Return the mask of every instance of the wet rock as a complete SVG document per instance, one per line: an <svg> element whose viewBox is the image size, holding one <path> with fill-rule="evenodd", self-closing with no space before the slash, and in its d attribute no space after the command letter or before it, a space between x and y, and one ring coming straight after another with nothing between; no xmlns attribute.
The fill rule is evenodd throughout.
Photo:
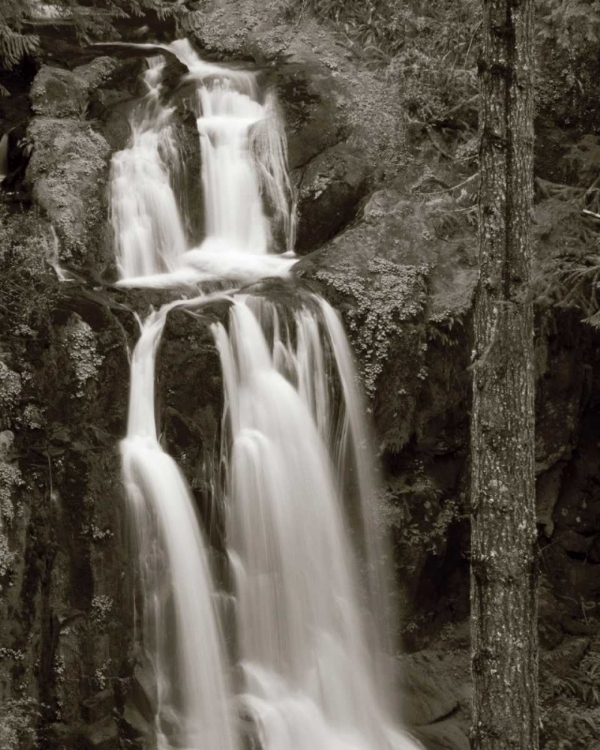
<svg viewBox="0 0 600 750"><path fill-rule="evenodd" d="M545 535L551 539L554 529L553 513L559 496L561 487L563 474L568 462L559 462L546 472L542 473L537 479L536 496L537 523L543 525Z"/></svg>
<svg viewBox="0 0 600 750"><path fill-rule="evenodd" d="M141 738L151 739L154 733L153 731L152 718L148 720L138 711L136 707L127 703L124 709L122 718L129 731L134 737Z"/></svg>
<svg viewBox="0 0 600 750"><path fill-rule="evenodd" d="M344 144L338 144L315 157L307 166L298 185L298 210L299 222L296 246L296 252L301 255L316 249L331 238L355 216L357 205L366 192L370 168L356 151Z"/></svg>
<svg viewBox="0 0 600 750"><path fill-rule="evenodd" d="M95 724L101 721L111 714L114 704L114 697L112 689L106 689L83 701L83 705L88 712L87 719L89 724Z"/></svg>
<svg viewBox="0 0 600 750"><path fill-rule="evenodd" d="M462 321L469 313L477 276L473 261L474 232L461 227L447 228L441 221L436 203L411 201L397 190L381 189L370 196L353 224L322 248L300 260L293 271L298 277L324 282L321 290L344 315L356 350L368 394L374 397L375 421L383 446L397 452L407 444L416 430L420 439L449 447L464 440L456 429L456 409L462 408L468 383L464 375L466 338L460 334ZM440 340L456 345L452 357L440 346L428 347L427 321L440 328ZM449 389L449 369L457 376L451 378L457 387ZM427 359L438 357L431 367Z"/></svg>
<svg viewBox="0 0 600 750"><path fill-rule="evenodd" d="M158 702L158 697L155 671L146 657L136 664L133 674L131 691L130 689L128 696L128 703L142 719L151 724L156 713Z"/></svg>
<svg viewBox="0 0 600 750"><path fill-rule="evenodd" d="M186 311L174 309L168 316L157 360L157 390L161 395L159 416L169 452L177 461L195 495L204 528L210 531L210 542L220 552L224 546L222 508L213 501L213 481L219 456L220 423L223 401L223 387L219 358L209 325L226 319L229 303L217 303L203 309L198 318L191 317Z"/></svg>
<svg viewBox="0 0 600 750"><path fill-rule="evenodd" d="M91 748L95 750L117 750L119 745L118 740L118 733L116 724L113 719L108 717L91 725L85 732Z"/></svg>
<svg viewBox="0 0 600 750"><path fill-rule="evenodd" d="M459 726L453 721L449 719L421 729L415 734L423 743L427 750L470 750L470 744L468 738Z"/></svg>
<svg viewBox="0 0 600 750"><path fill-rule="evenodd" d="M428 651L422 651L404 657L400 660L401 680L403 699L403 715L406 724L411 727L420 727L438 721L452 713L468 695L468 687L456 679L458 673L453 662L436 653Z"/></svg>
<svg viewBox="0 0 600 750"><path fill-rule="evenodd" d="M580 534L572 530L564 530L556 534L556 540L564 550L574 555L584 558L588 556L593 539L591 537Z"/></svg>

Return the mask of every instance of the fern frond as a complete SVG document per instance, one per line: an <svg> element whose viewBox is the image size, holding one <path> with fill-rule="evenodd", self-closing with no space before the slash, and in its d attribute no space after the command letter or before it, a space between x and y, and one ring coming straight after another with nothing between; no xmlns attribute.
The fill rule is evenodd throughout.
<svg viewBox="0 0 600 750"><path fill-rule="evenodd" d="M39 37L36 35L23 34L12 29L0 17L0 64L4 67L11 69L15 67L25 56L35 53L39 48Z"/></svg>

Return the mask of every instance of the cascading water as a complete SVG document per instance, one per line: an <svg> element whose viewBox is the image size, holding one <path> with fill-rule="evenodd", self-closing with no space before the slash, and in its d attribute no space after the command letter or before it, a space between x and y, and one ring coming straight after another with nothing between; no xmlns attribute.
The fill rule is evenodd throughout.
<svg viewBox="0 0 600 750"><path fill-rule="evenodd" d="M157 701L155 727L158 750L167 750L171 748L233 750L238 747L219 631L213 608L213 588L202 535L189 489L175 462L162 450L157 437L154 412L154 366L157 349L169 306L147 317L133 355L127 437L121 443L124 479L136 539L144 601L144 644L150 656L157 688Z"/></svg>
<svg viewBox="0 0 600 750"><path fill-rule="evenodd" d="M322 300L310 295L290 312L257 296L236 294L231 301L228 327L216 323L212 329L221 360L225 394L222 451L227 468L224 492L228 552L234 583L240 706L254 724L263 750L411 750L418 745L393 724L382 644L387 644L386 612L388 596L374 514L375 480L351 354L337 314ZM122 284L168 288L192 286L196 295L203 280L245 283L268 276L285 276L295 258L276 254L293 244L293 212L282 124L273 95L261 96L254 74L204 63L183 39L165 47L187 66L190 80L196 83L197 124L201 146L206 238L197 249L182 246L182 220L169 178L177 151L171 126L171 110L159 103L161 61L151 57L146 78L150 93L132 118L132 144L113 159L112 209ZM198 298L171 303L147 318L133 356L128 434L122 445L124 475L138 539L144 606L144 644L153 664L157 683L156 736L159 749L214 750L236 748L239 731L231 720L231 698L206 554L191 495L174 461L159 447L154 416L154 359L169 308L200 305ZM160 215L151 211L160 190L164 197ZM145 186L136 184L146 169L151 178ZM167 230L174 243L164 242Z"/></svg>
<svg viewBox="0 0 600 750"><path fill-rule="evenodd" d="M131 137L129 147L113 156L111 170L111 213L116 246L117 261L121 278L127 279L174 271L186 249L186 241L171 180L178 166L178 154L171 124L173 109L164 107L160 101L162 72L165 64L164 57L158 56L149 59L149 67L143 78L149 91L138 107L133 110L130 117Z"/></svg>
<svg viewBox="0 0 600 750"><path fill-rule="evenodd" d="M327 438L327 384L322 345L312 336L318 329L317 312L306 308L295 314L297 347L282 333L277 310L260 300L238 298L230 312L229 334L221 324L214 328L222 363L230 428L228 497L230 502L228 532L237 599L240 650L246 689L244 700L258 724L261 743L270 750L311 750L316 747L356 749L412 747L408 740L392 728L377 683L376 659L368 647L360 604L360 585ZM270 326L275 317L273 344L269 347L261 323L266 308ZM314 366L312 383L306 377Z"/></svg>

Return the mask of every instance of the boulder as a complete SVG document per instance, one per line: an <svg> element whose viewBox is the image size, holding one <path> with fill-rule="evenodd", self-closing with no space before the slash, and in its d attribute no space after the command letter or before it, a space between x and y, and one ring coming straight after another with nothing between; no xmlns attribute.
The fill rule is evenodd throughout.
<svg viewBox="0 0 600 750"><path fill-rule="evenodd" d="M452 327L469 313L477 277L474 261L474 234L470 228L461 224L448 225L437 201L414 200L394 189L381 189L370 195L354 223L323 247L300 260L293 269L295 275L321 284L320 290L344 315L357 355L368 395L374 397L375 422L384 447L398 452L408 443L415 430L423 437L431 423L436 427L432 432L446 447L460 439L453 414L448 418L448 370L458 386L452 390L450 404L461 406L465 395L465 348L454 346L452 359L439 347L428 348L428 322L443 328L440 334L443 342L457 343L463 339ZM428 359L443 352L439 372L429 366ZM421 391L433 383L429 397L419 397ZM426 375L435 371L438 377L436 381ZM417 404L421 398L419 417L417 422Z"/></svg>
<svg viewBox="0 0 600 750"><path fill-rule="evenodd" d="M287 130L289 166L292 170L305 167L311 160L328 149L343 141L347 137L349 129L343 111L343 106L348 98L348 93L340 81L332 75L332 71L311 55L310 62L296 54L293 59L277 66L276 71L267 70L261 74L267 86L274 89L281 107Z"/></svg>
<svg viewBox="0 0 600 750"><path fill-rule="evenodd" d="M357 151L342 143L321 153L312 160L303 172L298 184L298 213L299 221L295 252L302 255L312 251L321 246L354 218L359 201L365 195L370 168Z"/></svg>
<svg viewBox="0 0 600 750"><path fill-rule="evenodd" d="M149 720L143 717L141 713L136 708L130 704L126 704L124 708L122 718L130 733L135 737L146 738L149 742L154 735L153 721L153 717Z"/></svg>
<svg viewBox="0 0 600 750"><path fill-rule="evenodd" d="M119 746L118 732L116 724L112 718L108 717L93 724L87 728L85 733L89 742L91 747L95 750L116 750Z"/></svg>
<svg viewBox="0 0 600 750"><path fill-rule="evenodd" d="M99 87L110 81L120 66L120 62L106 55L95 59L89 63L78 67L73 71L61 68L44 65L35 77L31 90L31 102L33 111L38 115L54 118L84 118L86 113L90 95Z"/></svg>
<svg viewBox="0 0 600 750"><path fill-rule="evenodd" d="M442 208L436 200L415 200L395 189L385 188L373 192L365 202L354 223L320 250L309 255L295 266L295 274L312 278L319 269L331 269L341 265L350 265L359 272L376 256L400 265L415 266L426 265L432 269L430 302L432 315L459 314L470 307L477 277L475 254L475 235L471 228L460 225L446 225Z"/></svg>
<svg viewBox="0 0 600 750"><path fill-rule="evenodd" d="M105 139L86 122L78 119L59 119L52 117L35 117L29 126L28 133L33 149L27 172L27 179L32 188L33 197L55 229L59 239L59 261L73 268L82 268L94 265L99 271L114 262L106 244L108 236L106 194L110 149Z"/></svg>
<svg viewBox="0 0 600 750"><path fill-rule="evenodd" d="M88 94L86 82L71 71L47 66L43 66L36 77L31 89L32 110L38 115L56 118L63 118L67 117L78 118L84 118L88 100Z"/></svg>
<svg viewBox="0 0 600 750"><path fill-rule="evenodd" d="M318 154L342 141L359 150L366 162L387 175L395 172L403 160L405 118L394 81L358 66L347 46L331 28L318 23L309 13L302 14L301 22L297 23L299 13L287 3L266 3L255 0L225 0L189 15L186 22L192 39L202 50L202 56L216 56L231 64L231 60L243 60L255 64L267 83L276 89L284 112L289 135L289 151L291 167L304 166Z"/></svg>

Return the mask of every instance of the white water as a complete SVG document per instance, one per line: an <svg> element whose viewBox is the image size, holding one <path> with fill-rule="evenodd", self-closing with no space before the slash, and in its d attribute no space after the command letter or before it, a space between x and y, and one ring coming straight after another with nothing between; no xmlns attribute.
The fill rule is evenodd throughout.
<svg viewBox="0 0 600 750"><path fill-rule="evenodd" d="M172 127L173 109L164 106L160 101L162 71L165 65L164 58L159 56L149 59L149 67L144 77L148 92L139 106L131 112L130 123L132 132L129 147L113 156L111 168L111 193L110 202L118 265L121 278L126 279L172 271L176 269L186 249L186 240L171 180L178 167L178 155Z"/></svg>
<svg viewBox="0 0 600 750"><path fill-rule="evenodd" d="M322 300L310 298L292 313L260 298L238 294L232 302L228 326L212 326L221 361L225 393L222 453L226 470L225 495L229 560L234 582L236 635L241 679L238 700L245 716L251 718L263 750L413 750L417 745L392 721L393 687L387 669L389 591L381 562L385 549L376 533L375 474L352 357L337 314ZM113 160L112 208L122 284L161 288L196 287L205 281L228 281L240 285L268 276L286 276L295 258L272 253L293 244L293 208L282 122L272 95L262 96L253 74L202 62L185 40L165 46L185 64L196 87L198 129L201 147L206 238L197 249L182 246L183 222L171 184L178 165L170 108L160 103L162 59L152 58L146 80L150 92L132 119L132 143ZM172 303L147 318L133 358L128 436L122 443L124 474L138 536L145 618L144 642L153 662L159 696L155 727L158 749L217 750L236 747L239 732L231 715L231 698L206 554L191 495L176 465L158 443L154 417L154 361L166 315L173 305L198 306L198 299ZM144 168L154 179L138 184ZM152 207L160 198L162 215Z"/></svg>
<svg viewBox="0 0 600 750"><path fill-rule="evenodd" d="M0 182L7 176L8 172L8 145L9 141L8 134L4 133L0 139Z"/></svg>
<svg viewBox="0 0 600 750"><path fill-rule="evenodd" d="M361 605L360 583L327 438L328 398L323 349L319 342L317 313L305 308L296 314L296 348L283 332L275 309L258 300L238 298L230 311L229 334L222 325L215 326L215 336L221 357L231 435L225 451L230 454L228 490L230 506L228 534L237 601L240 652L246 685L244 701L258 723L261 741L268 750L310 750L314 747L356 749L415 747L406 737L392 727L378 683L378 655L369 648ZM273 329L273 343L269 347L261 323L267 306L267 321Z"/></svg>
<svg viewBox="0 0 600 750"><path fill-rule="evenodd" d="M144 600L144 643L153 664L158 696L155 725L158 749L185 748L191 750L236 750L237 741L219 631L213 605L213 588L202 536L190 491L175 462L162 450L157 437L154 412L154 368L156 353L168 308L147 317L133 355L127 437L121 443L124 479L137 543Z"/></svg>
<svg viewBox="0 0 600 750"><path fill-rule="evenodd" d="M287 153L283 124L274 98L269 94L261 104L255 77L246 71L233 71L201 61L187 40L180 40L164 47L188 67L190 79L197 83L195 103L201 154L206 237L199 247L188 248L178 202L172 186L181 169L172 123L173 108L161 103L164 56L151 58L144 79L149 93L129 117L132 134L128 147L114 156L112 161L111 194L112 218L121 286L165 288L196 286L200 283L225 278L245 284L269 276L286 276L295 259L273 253L277 249L291 252L293 245L294 224L291 186L287 172ZM284 238L279 249L271 231L272 224ZM273 215L270 222L265 216L264 203Z"/></svg>

